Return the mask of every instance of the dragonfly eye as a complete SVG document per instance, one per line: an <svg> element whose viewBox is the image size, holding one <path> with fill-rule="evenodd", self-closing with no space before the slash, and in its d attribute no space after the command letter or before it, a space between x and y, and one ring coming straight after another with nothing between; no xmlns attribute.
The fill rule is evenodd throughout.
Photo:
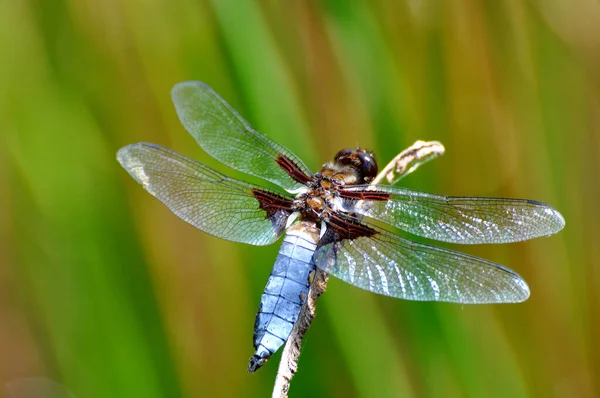
<svg viewBox="0 0 600 398"><path fill-rule="evenodd" d="M354 158L353 154L356 152L355 150L346 148L348 149L343 149L338 152L334 157L334 161L339 164L344 165L349 165L353 164Z"/></svg>
<svg viewBox="0 0 600 398"><path fill-rule="evenodd" d="M374 154L369 152L363 151L365 152L361 151L356 153L357 156L361 163L360 170L359 170L365 182L369 182L373 180L376 176L378 172L378 166Z"/></svg>

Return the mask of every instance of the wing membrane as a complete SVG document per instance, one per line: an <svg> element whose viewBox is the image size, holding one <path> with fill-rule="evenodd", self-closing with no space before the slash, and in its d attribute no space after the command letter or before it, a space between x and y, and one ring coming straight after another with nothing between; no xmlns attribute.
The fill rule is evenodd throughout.
<svg viewBox="0 0 600 398"><path fill-rule="evenodd" d="M230 179L195 161L160 146L144 143L138 143L122 148L117 155L117 159L130 175L150 193L162 202L180 218L201 230L217 237L232 241L258 245L267 245L277 240L284 230L290 212L286 205L290 203L287 199L259 188Z"/></svg>
<svg viewBox="0 0 600 398"><path fill-rule="evenodd" d="M413 242L387 233L376 227L366 224L375 234L371 236L364 236L353 239L333 240L317 249L314 259L318 267L348 283L371 292L402 299L424 301L439 301L468 304L499 303L510 303L525 301L529 295L529 289L525 281L515 272L498 264L454 251Z"/></svg>
<svg viewBox="0 0 600 398"><path fill-rule="evenodd" d="M209 87L200 82L189 81L176 84L172 90L172 98L178 115L183 125L205 151L219 161L237 170L259 177L276 184L289 191L297 190L310 178L311 172L298 157L282 146L266 136L254 130L231 106Z"/></svg>
<svg viewBox="0 0 600 398"><path fill-rule="evenodd" d="M363 185L346 187L342 193L347 210L388 224L416 235L440 241L463 244L503 243L516 242L553 234L561 230L566 225L560 213L550 206L536 201L517 199L478 197L454 197L435 195L397 187L377 185L375 186Z"/></svg>

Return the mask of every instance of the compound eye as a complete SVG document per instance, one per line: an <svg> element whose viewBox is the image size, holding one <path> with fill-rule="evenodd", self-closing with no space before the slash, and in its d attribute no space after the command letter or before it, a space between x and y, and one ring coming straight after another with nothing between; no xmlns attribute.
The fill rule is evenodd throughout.
<svg viewBox="0 0 600 398"><path fill-rule="evenodd" d="M357 155L361 163L361 167L360 171L363 178L365 182L369 182L373 180L376 176L378 172L378 166L375 157L373 153L368 153L359 152Z"/></svg>
<svg viewBox="0 0 600 398"><path fill-rule="evenodd" d="M334 160L337 163L343 165L347 165L352 164L353 158L352 160L352 155L355 151L352 149L342 149L335 155Z"/></svg>

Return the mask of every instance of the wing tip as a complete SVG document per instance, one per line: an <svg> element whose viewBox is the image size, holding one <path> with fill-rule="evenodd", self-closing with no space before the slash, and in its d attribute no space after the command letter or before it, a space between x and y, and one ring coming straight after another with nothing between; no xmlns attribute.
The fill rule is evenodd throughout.
<svg viewBox="0 0 600 398"><path fill-rule="evenodd" d="M130 154L131 150L138 144L131 144L121 148L117 151L116 156L117 161L121 164L122 167L126 168L126 164L127 164L130 158Z"/></svg>
<svg viewBox="0 0 600 398"><path fill-rule="evenodd" d="M547 212L554 220L556 224L556 227L554 232L552 233L556 233L558 232L564 228L566 224L566 222L562 214L554 208L550 206L548 206Z"/></svg>
<svg viewBox="0 0 600 398"><path fill-rule="evenodd" d="M171 90L171 96L174 102L185 90L195 90L199 88L199 87L210 91L211 92L215 92L212 88L206 84L200 81L194 80L179 82L174 85Z"/></svg>
<svg viewBox="0 0 600 398"><path fill-rule="evenodd" d="M529 200L528 198L527 202L532 205L537 207L541 207L546 215L548 220L552 221L554 225L552 231L547 235L551 235L556 233L563 229L566 223L564 218L562 214L552 206L545 203L534 200Z"/></svg>
<svg viewBox="0 0 600 398"><path fill-rule="evenodd" d="M138 183L144 185L145 189L148 182L144 170L144 152L155 150L168 151L167 149L155 144L143 142L131 144L121 148L117 151L116 158L120 164Z"/></svg>
<svg viewBox="0 0 600 398"><path fill-rule="evenodd" d="M134 151L146 148L159 149L163 149L159 145L143 142L137 142L139 143L130 144L119 149L116 154L116 159L124 168L127 163L131 161L131 160L134 155Z"/></svg>
<svg viewBox="0 0 600 398"><path fill-rule="evenodd" d="M520 303L526 301L530 296L530 289L527 283L522 276L515 271L509 268L497 264L496 266L501 269L511 274L512 277L507 281L508 287L503 289L503 294L499 295L498 300L494 303Z"/></svg>
<svg viewBox="0 0 600 398"><path fill-rule="evenodd" d="M520 276L514 280L516 289L514 294L515 298L514 300L507 301L507 303L520 303L526 301L530 296L530 289L527 283Z"/></svg>
<svg viewBox="0 0 600 398"><path fill-rule="evenodd" d="M471 300L459 301L453 301L449 300L449 302L454 302L462 304L516 304L524 302L530 297L530 288L523 278L522 278L515 272L507 268L514 276L509 287L503 288L491 295L489 295L485 298L481 298L470 297Z"/></svg>

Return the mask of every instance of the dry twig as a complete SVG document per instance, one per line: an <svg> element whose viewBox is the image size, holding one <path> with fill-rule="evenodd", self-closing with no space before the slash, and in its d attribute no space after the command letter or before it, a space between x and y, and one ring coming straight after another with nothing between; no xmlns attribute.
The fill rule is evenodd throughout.
<svg viewBox="0 0 600 398"><path fill-rule="evenodd" d="M396 156L394 159L385 166L371 183L378 184L385 178L389 184L395 184L401 179L414 171L423 164L443 154L445 150L444 146L440 142L434 141L425 142L419 140Z"/></svg>
<svg viewBox="0 0 600 398"><path fill-rule="evenodd" d="M280 362L276 378L272 397L277 398L287 397L291 380L298 367L298 361L301 349L301 345L305 334L308 330L315 316L316 302L320 295L325 291L328 279L328 274L317 268L313 281L310 288L308 300L302 309L298 319L285 345Z"/></svg>

